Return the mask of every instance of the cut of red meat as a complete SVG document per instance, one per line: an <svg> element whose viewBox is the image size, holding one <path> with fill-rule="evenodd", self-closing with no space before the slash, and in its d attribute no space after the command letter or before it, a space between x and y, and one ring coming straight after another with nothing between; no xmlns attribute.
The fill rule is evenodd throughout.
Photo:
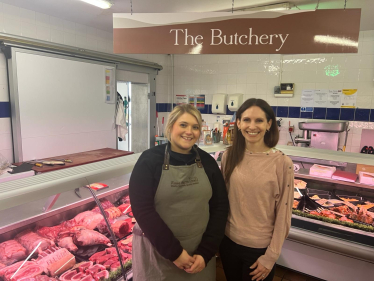
<svg viewBox="0 0 374 281"><path fill-rule="evenodd" d="M92 230L96 228L98 224L102 221L103 217L101 214L90 211L86 211L79 214L72 219L61 224L62 228L69 229L75 226L83 226L87 228Z"/></svg>
<svg viewBox="0 0 374 281"><path fill-rule="evenodd" d="M108 254L117 255L117 252L115 247L110 247L105 249L106 254L107 254L110 255Z"/></svg>
<svg viewBox="0 0 374 281"><path fill-rule="evenodd" d="M17 271L20 266L22 265L23 261L18 262L11 265L1 269L0 272L0 277L4 279L4 276L10 274L12 274ZM28 261L22 266L24 267L30 265L35 265L36 263L32 261Z"/></svg>
<svg viewBox="0 0 374 281"><path fill-rule="evenodd" d="M104 271L101 271L95 274L94 277L96 281L99 281L101 279L105 279L109 278L109 272L106 270L102 270Z"/></svg>
<svg viewBox="0 0 374 281"><path fill-rule="evenodd" d="M81 279L81 281L95 281L95 280L91 275L87 275L87 276Z"/></svg>
<svg viewBox="0 0 374 281"><path fill-rule="evenodd" d="M55 246L54 242L48 239L44 238L28 229L16 235L15 240L20 243L23 247L25 247L29 254L30 253L31 253L41 241L41 244L38 249L37 252L39 253L44 250L51 246Z"/></svg>
<svg viewBox="0 0 374 281"><path fill-rule="evenodd" d="M72 276L70 280L73 281L79 281L83 278L87 276L85 273L80 272L78 273L73 276Z"/></svg>
<svg viewBox="0 0 374 281"><path fill-rule="evenodd" d="M72 237L65 237L60 239L59 238L58 243L57 241L59 247L65 248L71 252L76 252L78 249L78 247L74 244L73 239Z"/></svg>
<svg viewBox="0 0 374 281"><path fill-rule="evenodd" d="M36 261L38 265L42 267L45 273L53 277L62 273L71 268L75 265L75 256L70 253L67 249L63 248L55 247L51 247L51 248L39 254L39 255Z"/></svg>
<svg viewBox="0 0 374 281"><path fill-rule="evenodd" d="M61 231L62 227L61 225L59 225L50 227L44 226L45 227L40 226L35 228L35 232L41 236L45 238L49 239L55 242L56 242L58 236Z"/></svg>
<svg viewBox="0 0 374 281"><path fill-rule="evenodd" d="M40 266L36 264L31 264L27 265L24 265L11 280L12 275L13 277L14 272L6 274L4 278L5 281L11 281L9 280L16 281L20 280L24 278L29 278L34 277L43 273L43 268Z"/></svg>
<svg viewBox="0 0 374 281"><path fill-rule="evenodd" d="M122 212L116 207L113 207L106 209L104 212L107 218L114 219L121 216Z"/></svg>
<svg viewBox="0 0 374 281"><path fill-rule="evenodd" d="M34 277L26 277L18 280L21 281L57 281L57 279L50 277L49 277L46 275L38 275Z"/></svg>
<svg viewBox="0 0 374 281"><path fill-rule="evenodd" d="M131 205L129 204L123 204L119 206L116 208L120 209L121 213L125 213L124 214L128 213L132 211Z"/></svg>
<svg viewBox="0 0 374 281"><path fill-rule="evenodd" d="M59 278L60 281L70 281L73 276L77 274L77 270L75 269L71 269L73 270L69 270L62 274Z"/></svg>
<svg viewBox="0 0 374 281"><path fill-rule="evenodd" d="M96 262L96 259L99 257L107 254L105 250L104 251L98 252L93 255L88 259L91 261Z"/></svg>
<svg viewBox="0 0 374 281"><path fill-rule="evenodd" d="M15 262L25 259L27 256L27 252L25 248L19 243L15 240L9 240L0 244L0 263L4 265L5 268L5 266L13 264Z"/></svg>
<svg viewBox="0 0 374 281"><path fill-rule="evenodd" d="M128 222L126 221L118 221L114 223L111 226L115 235L119 238L121 238L125 236L130 233L130 226Z"/></svg>
<svg viewBox="0 0 374 281"><path fill-rule="evenodd" d="M105 219L104 219L97 225L97 229L98 229L100 233L108 233L108 229L107 225L105 221ZM110 225L114 222L114 220L109 218L108 217L108 221Z"/></svg>
<svg viewBox="0 0 374 281"><path fill-rule="evenodd" d="M106 261L103 265L104 265L106 269L110 269L110 266L114 263L119 261L118 257L114 257Z"/></svg>
<svg viewBox="0 0 374 281"><path fill-rule="evenodd" d="M86 270L87 269L92 266L93 266L93 262L91 261L87 261L89 262L84 262L80 264L78 268L80 272L85 272Z"/></svg>
<svg viewBox="0 0 374 281"><path fill-rule="evenodd" d="M0 269L5 268L7 266L4 264L0 263Z"/></svg>
<svg viewBox="0 0 374 281"><path fill-rule="evenodd" d="M107 254L109 255L105 255L97 258L96 261L97 264L102 264L109 260L110 259L117 256L118 255L111 254Z"/></svg>
<svg viewBox="0 0 374 281"><path fill-rule="evenodd" d="M111 203L111 202L106 199L102 199L104 200L100 200L102 206L104 210L110 208L115 206ZM93 209L91 210L94 212L100 213L100 210L98 206L97 206Z"/></svg>
<svg viewBox="0 0 374 281"><path fill-rule="evenodd" d="M86 246L103 244L106 245L111 245L109 239L105 236L96 231L91 230L87 229L82 229L84 230L78 230L73 232L73 241L75 245L80 246Z"/></svg>
<svg viewBox="0 0 374 281"><path fill-rule="evenodd" d="M120 269L120 262L119 261L114 263L113 263L110 268L110 271L116 271L119 267Z"/></svg>
<svg viewBox="0 0 374 281"><path fill-rule="evenodd" d="M104 266L100 264L97 264L87 269L86 272L88 274L94 275L94 274L103 270L106 270L105 266Z"/></svg>

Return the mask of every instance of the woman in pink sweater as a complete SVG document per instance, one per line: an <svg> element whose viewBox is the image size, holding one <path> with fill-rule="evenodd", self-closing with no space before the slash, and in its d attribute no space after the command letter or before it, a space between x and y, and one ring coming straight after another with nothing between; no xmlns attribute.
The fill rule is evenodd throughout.
<svg viewBox="0 0 374 281"><path fill-rule="evenodd" d="M233 145L223 154L221 168L226 182L230 205L230 210L226 226L225 237L220 248L220 253L226 277L228 281L260 280L271 281L274 275L274 265L280 254L283 243L287 236L291 225L291 220L293 196L293 164L291 159L275 148L279 138L279 134L274 112L267 102L261 99L247 99L237 111Z"/></svg>

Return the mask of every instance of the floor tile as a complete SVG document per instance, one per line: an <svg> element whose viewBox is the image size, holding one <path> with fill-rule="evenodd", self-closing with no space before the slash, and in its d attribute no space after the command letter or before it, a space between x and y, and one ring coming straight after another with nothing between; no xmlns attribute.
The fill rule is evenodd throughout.
<svg viewBox="0 0 374 281"><path fill-rule="evenodd" d="M275 272L275 276L283 277L284 275L287 271L287 269L283 267L276 265Z"/></svg>
<svg viewBox="0 0 374 281"><path fill-rule="evenodd" d="M283 277L283 280L297 281L306 281L307 276L296 272L290 271L288 271L288 273L287 271Z"/></svg>
<svg viewBox="0 0 374 281"><path fill-rule="evenodd" d="M274 276L273 280L271 281L282 281L282 278L278 276Z"/></svg>

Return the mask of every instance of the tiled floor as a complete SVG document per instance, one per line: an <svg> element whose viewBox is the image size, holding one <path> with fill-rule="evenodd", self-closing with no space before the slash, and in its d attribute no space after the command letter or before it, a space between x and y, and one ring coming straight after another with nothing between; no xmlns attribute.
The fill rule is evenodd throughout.
<svg viewBox="0 0 374 281"><path fill-rule="evenodd" d="M302 274L288 269L280 266L277 266L275 271L275 275L273 279L273 281L321 281L323 280L317 278ZM217 258L217 274L216 281L226 281L226 280L222 266L221 262L219 258Z"/></svg>

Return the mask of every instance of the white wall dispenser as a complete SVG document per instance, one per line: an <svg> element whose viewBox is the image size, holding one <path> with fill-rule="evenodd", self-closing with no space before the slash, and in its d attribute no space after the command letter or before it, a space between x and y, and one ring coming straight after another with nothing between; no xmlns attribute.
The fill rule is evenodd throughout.
<svg viewBox="0 0 374 281"><path fill-rule="evenodd" d="M243 102L243 94L231 94L233 95L228 95L227 101L228 105L228 109L231 111L237 111L242 104Z"/></svg>
<svg viewBox="0 0 374 281"><path fill-rule="evenodd" d="M226 94L214 94L212 100L212 113L221 114L226 114Z"/></svg>

